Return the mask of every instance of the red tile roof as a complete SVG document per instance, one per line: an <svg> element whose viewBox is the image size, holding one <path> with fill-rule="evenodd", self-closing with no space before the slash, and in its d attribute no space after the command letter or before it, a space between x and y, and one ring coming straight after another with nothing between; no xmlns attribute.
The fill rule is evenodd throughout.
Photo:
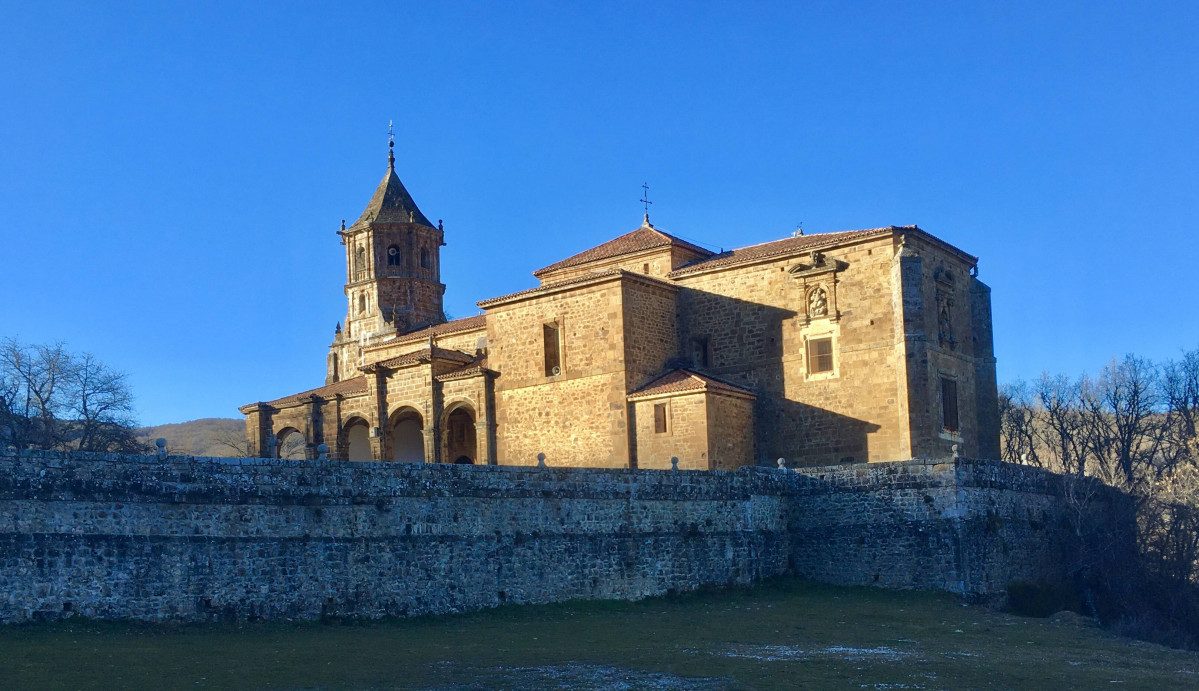
<svg viewBox="0 0 1199 691"><path fill-rule="evenodd" d="M445 381L465 378L489 372L486 358L482 358L457 369L443 374L436 377L437 381Z"/></svg>
<svg viewBox="0 0 1199 691"><path fill-rule="evenodd" d="M430 335L439 336L464 332L486 328L486 315L477 315L469 317L462 318L400 334L396 338L380 343L380 347L400 342L406 342L427 339Z"/></svg>
<svg viewBox="0 0 1199 691"><path fill-rule="evenodd" d="M350 396L359 395L367 391L367 381L365 376L360 376L355 378L344 380L306 391L277 399L268 402L268 405L277 407L297 403L308 397L317 397L328 399L337 396Z"/></svg>
<svg viewBox="0 0 1199 691"><path fill-rule="evenodd" d="M550 283L506 295L488 299L475 303L481 308L485 308L514 299L539 294L553 292L562 288L578 285L603 282L616 277L623 277L656 285L671 290L678 290L677 286L671 282L636 272L614 268L600 271L591 272L568 279Z"/></svg>
<svg viewBox="0 0 1199 691"><path fill-rule="evenodd" d="M381 367L393 369L429 361L433 359L449 360L467 363L474 360L474 356L458 351L436 347L432 349L426 348L378 362L365 365L369 372L376 367Z"/></svg>
<svg viewBox="0 0 1199 691"><path fill-rule="evenodd" d="M544 274L563 269L659 247L679 246L705 256L711 256L713 252L658 230L648 225L644 225L638 229L534 272L534 276L540 277Z"/></svg>
<svg viewBox="0 0 1199 691"><path fill-rule="evenodd" d="M628 395L629 401L683 393L710 391L733 394L744 397L756 398L756 394L744 388L689 370L680 368L670 371L646 384Z"/></svg>
<svg viewBox="0 0 1199 691"><path fill-rule="evenodd" d="M667 274L668 278L675 278L711 269L734 266L858 240L898 233L911 233L941 246L957 254L967 261L977 262L977 258L914 226L892 226L872 229L854 230L798 236L727 251L683 266Z"/></svg>
<svg viewBox="0 0 1199 691"><path fill-rule="evenodd" d="M669 273L669 277L681 276L713 268L726 267L844 242L889 234L896 230L915 229L913 225L907 228L898 228L893 227L825 233L792 237L723 252L712 257L685 265Z"/></svg>

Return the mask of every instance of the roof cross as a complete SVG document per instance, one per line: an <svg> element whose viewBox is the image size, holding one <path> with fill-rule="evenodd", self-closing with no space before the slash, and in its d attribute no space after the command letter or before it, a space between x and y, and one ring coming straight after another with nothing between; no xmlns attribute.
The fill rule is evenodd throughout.
<svg viewBox="0 0 1199 691"><path fill-rule="evenodd" d="M654 202L648 201L648 190L649 188L647 183L643 183L642 187L643 189L643 195L640 201L644 204L645 210L646 215L648 215L648 206Z"/></svg>

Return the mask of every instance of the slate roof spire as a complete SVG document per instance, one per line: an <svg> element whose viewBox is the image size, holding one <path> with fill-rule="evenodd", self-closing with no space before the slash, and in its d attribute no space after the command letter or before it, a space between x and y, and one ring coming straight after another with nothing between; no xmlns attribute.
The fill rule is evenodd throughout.
<svg viewBox="0 0 1199 691"><path fill-rule="evenodd" d="M426 226L433 227L431 223L418 208L415 202L400 180L395 171L394 140L389 130L388 169L361 216L352 226L356 227L370 223L418 223Z"/></svg>

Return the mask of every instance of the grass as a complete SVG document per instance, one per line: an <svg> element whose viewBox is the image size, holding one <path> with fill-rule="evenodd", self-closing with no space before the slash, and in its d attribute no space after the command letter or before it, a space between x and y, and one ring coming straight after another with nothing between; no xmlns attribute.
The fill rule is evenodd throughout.
<svg viewBox="0 0 1199 691"><path fill-rule="evenodd" d="M776 688L974 689L1009 688L1193 688L1199 685L1199 654L1124 639L1069 619L1024 618L964 605L950 595L825 586L792 580L780 580L746 589L713 591L630 603L606 601L503 608L469 614L371 622L150 625L80 621L0 627L0 688L398 688L463 689L577 688L587 689Z"/></svg>

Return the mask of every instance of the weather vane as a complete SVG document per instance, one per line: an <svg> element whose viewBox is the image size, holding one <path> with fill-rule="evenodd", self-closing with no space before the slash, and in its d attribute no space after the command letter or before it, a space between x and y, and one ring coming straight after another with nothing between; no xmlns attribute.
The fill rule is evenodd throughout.
<svg viewBox="0 0 1199 691"><path fill-rule="evenodd" d="M388 134L389 138L389 147L394 147L394 138L393 121L389 120Z"/></svg>
<svg viewBox="0 0 1199 691"><path fill-rule="evenodd" d="M648 200L648 190L649 188L647 183L643 183L642 187L643 189L643 196L640 200L644 205L646 215L648 216L648 206L653 203Z"/></svg>

